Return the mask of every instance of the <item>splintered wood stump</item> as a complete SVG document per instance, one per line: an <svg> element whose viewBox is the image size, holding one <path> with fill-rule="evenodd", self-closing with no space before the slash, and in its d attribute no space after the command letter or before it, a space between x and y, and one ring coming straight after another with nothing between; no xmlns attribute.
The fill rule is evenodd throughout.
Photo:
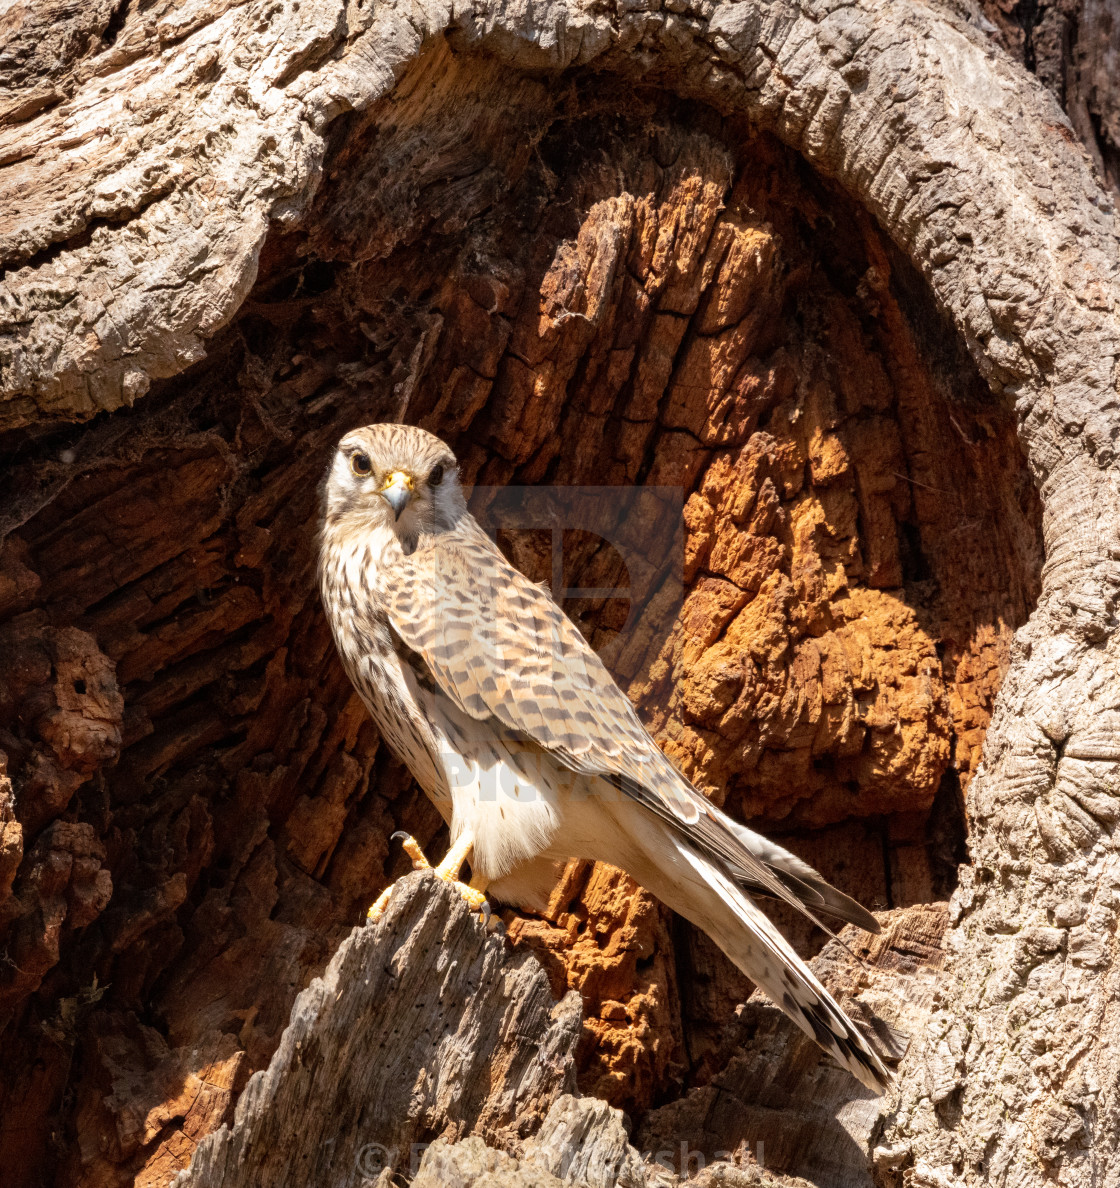
<svg viewBox="0 0 1120 1188"><path fill-rule="evenodd" d="M176 1188L347 1188L365 1179L376 1181L384 1168L415 1173L427 1143L477 1135L493 1146L516 1150L556 1100L575 1087L574 1050L580 1034L580 1004L574 993L556 1003L540 965L529 955L511 954L503 938L491 934L455 891L428 872L401 879L379 924L353 930L322 973L296 1000L289 1024L267 1069L252 1075L240 1097L233 1122L201 1141L189 1168L175 1179Z"/></svg>

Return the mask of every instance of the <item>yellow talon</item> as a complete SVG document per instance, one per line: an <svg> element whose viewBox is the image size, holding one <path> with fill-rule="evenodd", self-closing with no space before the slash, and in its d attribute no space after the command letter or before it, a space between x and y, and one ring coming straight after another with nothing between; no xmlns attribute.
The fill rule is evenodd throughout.
<svg viewBox="0 0 1120 1188"><path fill-rule="evenodd" d="M435 872L440 878L450 882L458 882L461 869L463 864L470 856L473 846L473 837L469 831L463 833L450 847L443 861L435 868Z"/></svg>
<svg viewBox="0 0 1120 1188"><path fill-rule="evenodd" d="M410 859L414 870L429 870L431 866L418 843L411 835L403 834L402 847Z"/></svg>
<svg viewBox="0 0 1120 1188"><path fill-rule="evenodd" d="M473 875L469 885L460 881L459 876L463 863L469 859L473 848L473 837L470 832L464 832L451 847L443 861L434 870L435 875L456 888L472 910L482 911L487 905L486 882L478 875ZM433 870L417 841L409 835L402 832L392 836L402 838L402 847L411 860L414 870ZM375 924L386 911L395 884L390 884L367 911L366 924Z"/></svg>
<svg viewBox="0 0 1120 1188"><path fill-rule="evenodd" d="M366 918L367 925L375 924L383 914L391 897L392 891L395 884L391 884L383 890L383 891L367 911Z"/></svg>

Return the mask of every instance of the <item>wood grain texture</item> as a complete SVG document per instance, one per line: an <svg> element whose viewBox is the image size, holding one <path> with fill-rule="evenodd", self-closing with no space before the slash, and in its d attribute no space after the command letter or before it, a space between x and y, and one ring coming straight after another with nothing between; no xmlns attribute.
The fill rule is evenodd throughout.
<svg viewBox="0 0 1120 1188"><path fill-rule="evenodd" d="M0 380L8 466L1 602L18 664L0 707L12 794L0 793L0 877L8 954L1 973L17 1055L0 1127L30 1175L112 1185L181 1166L273 1051L296 990L322 966L386 864L388 832L422 813L383 765L369 794L377 744L341 683L302 576L320 458L342 426L404 408L471 446L471 474L483 481L670 481L689 494L690 634L658 669L632 656L631 689L668 746L738 810L808 828L806 858L830 851L883 903L931 896L923 823L948 771L966 785L972 861L951 904L947 950L954 989L904 1063L902 1103L882 1134L884 1180L1089 1184L1114 1172L1120 1032L1113 1021L1117 541L1117 243L1115 211L1057 100L991 44L972 14L901 2L485 6L161 1L149 6L15 5L7 10L0 183ZM715 1044L716 1016L742 990L718 979L685 1028L666 921L616 887L595 907L571 899L537 927L555 979L588 990L591 1078L616 1093L634 1070L645 1106L667 1076L686 1084L685 1034ZM638 141L622 177L588 126L650 96L651 124L677 130ZM1039 489L1045 558L1036 610L1037 513L1011 446L1013 424ZM1100 39L1084 74L1090 122L1110 112ZM985 398L939 350L957 337L986 384ZM722 647L724 629L745 613L738 630L766 647ZM88 677L53 667L66 641ZM1104 16L1086 4L1083 28L1104 30Z"/></svg>
<svg viewBox="0 0 1120 1188"><path fill-rule="evenodd" d="M453 890L426 872L403 879L378 925L355 930L338 949L324 973L296 998L290 1022L267 1069L252 1076L240 1097L234 1121L200 1142L189 1169L175 1179L176 1188L231 1188L255 1186L344 1185L378 1177L383 1167L416 1171L424 1143L476 1134L496 1146L517 1148L552 1104L574 1085L573 1050L578 1039L580 1008L576 995L554 1002L544 973L530 956L510 954Z"/></svg>
<svg viewBox="0 0 1120 1188"><path fill-rule="evenodd" d="M1120 197L1120 88L1116 85L1120 66L1120 24L1110 0L1051 0L1028 5L989 0L966 0L955 7L1036 75L1059 100L1105 184Z"/></svg>

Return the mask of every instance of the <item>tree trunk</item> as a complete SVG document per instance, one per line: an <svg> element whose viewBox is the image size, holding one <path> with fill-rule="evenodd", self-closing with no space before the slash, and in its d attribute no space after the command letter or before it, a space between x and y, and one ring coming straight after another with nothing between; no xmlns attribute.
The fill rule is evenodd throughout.
<svg viewBox="0 0 1120 1188"><path fill-rule="evenodd" d="M678 1173L722 1155L823 1184L1107 1182L1116 1175L1115 850L1120 715L1114 612L1120 573L1116 480L1118 319L1116 29L1100 0L1060 6L644 0L602 6L203 0L48 2L0 16L0 447L5 459L0 524L0 1167L7 1185L211 1184L232 1149L267 1164L261 1138L301 1100L321 1135L341 1083L370 1092L339 1022L390 1009L380 982L346 1008L299 1013L381 943L351 929L403 862L388 838L400 827L440 850L440 818L384 749L338 664L313 586L318 484L337 437L371 419L409 419L446 437L486 512L507 486L579 487L597 512L555 534L507 522L499 540L520 567L555 586L672 758L725 809L790 846L884 917L863 967L829 944L817 969L902 1058L897 1095L877 1103L817 1057L728 964L711 944L610 868L571 864L542 919L504 912L505 943L452 928L424 961L472 961L512 990L534 951L556 997L577 989L584 1014L567 1073L527 1095L515 1132L492 1123L494 1107L374 1105L379 1134L442 1137L416 1182L494 1174L515 1182L569 1173L558 1134L585 1134L577 1179L620 1158L637 1184L665 1150ZM510 1070L553 1033L537 1002L487 1067ZM399 945L420 954L425 880L415 881ZM435 1040L397 1053L400 1077L440 1059ZM291 1084L300 1035L314 1036L318 1075ZM683 518L683 563L655 553ZM596 1098L632 1115L635 1150ZM451 982L456 1018L471 1020L470 991ZM466 1023L473 1069L491 1055ZM781 918L807 956L821 941ZM997 41L1056 89L1059 104ZM355 1120L340 1144L374 1132Z"/></svg>

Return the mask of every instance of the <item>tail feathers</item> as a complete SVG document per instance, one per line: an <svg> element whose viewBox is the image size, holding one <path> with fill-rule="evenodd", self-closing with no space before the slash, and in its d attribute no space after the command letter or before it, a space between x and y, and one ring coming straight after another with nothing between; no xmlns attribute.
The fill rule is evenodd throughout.
<svg viewBox="0 0 1120 1188"><path fill-rule="evenodd" d="M820 874L793 855L740 825L709 801L678 774L670 791L652 792L642 784L622 777L622 788L630 796L730 872L739 884L753 893L765 895L788 903L825 930L831 932L816 914L818 910L838 917L874 933L879 931L878 921L855 901L827 883ZM683 803L693 809L693 815L682 814L676 806Z"/></svg>
<svg viewBox="0 0 1120 1188"><path fill-rule="evenodd" d="M728 817L726 823L744 847L756 858L772 870L789 890L793 892L808 909L825 913L875 934L880 933L880 925L874 916L860 904L831 885L814 869L794 855ZM768 894L765 888L748 886L752 892Z"/></svg>
<svg viewBox="0 0 1120 1188"><path fill-rule="evenodd" d="M720 902L708 905L712 910L702 912L713 939L738 968L763 989L800 1029L875 1094L883 1094L892 1082L892 1076L868 1044L867 1040L766 916L721 869L683 842L678 842L679 851Z"/></svg>

